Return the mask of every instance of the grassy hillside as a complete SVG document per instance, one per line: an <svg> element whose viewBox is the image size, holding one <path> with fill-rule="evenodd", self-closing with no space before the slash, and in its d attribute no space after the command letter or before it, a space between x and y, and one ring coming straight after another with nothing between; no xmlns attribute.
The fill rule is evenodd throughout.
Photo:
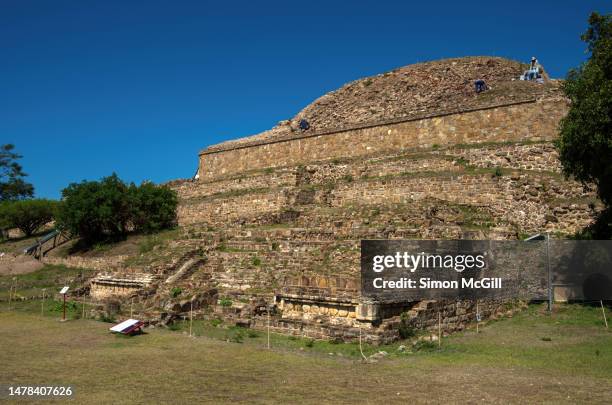
<svg viewBox="0 0 612 405"><path fill-rule="evenodd" d="M9 291L12 287L16 293L17 298L26 297L41 296L44 288L46 291L46 296L57 293L63 286L67 285L73 288L80 287L82 283L82 278L93 273L91 270L65 267L61 265L46 265L40 269L31 273L15 275L0 275L0 299L4 300L8 299Z"/></svg>

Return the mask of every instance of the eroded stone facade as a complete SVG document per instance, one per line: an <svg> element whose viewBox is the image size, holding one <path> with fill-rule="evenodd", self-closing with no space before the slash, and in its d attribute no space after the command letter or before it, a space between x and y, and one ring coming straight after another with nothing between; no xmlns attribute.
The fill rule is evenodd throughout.
<svg viewBox="0 0 612 405"><path fill-rule="evenodd" d="M458 330L475 321L476 302L409 302L390 305L363 301L359 291L359 240L364 239L517 239L536 232L569 235L589 224L600 205L593 191L578 183L564 179L552 141L557 137L557 125L567 110L567 101L553 97L406 121L385 122L358 128L292 136L274 140L256 139L209 149L200 156L200 181L179 181L171 184L180 196L178 218L190 242L207 249L205 265L198 271L175 284L189 291L210 291L230 306L218 313L255 327L267 326L268 316L247 303L264 302L274 306L270 323L274 330L295 335L353 340L360 335L370 342L387 342L397 338L400 325L423 329L437 328L438 314L442 315L442 329L446 332ZM483 318L496 317L520 308L518 303L483 301L478 304Z"/></svg>
<svg viewBox="0 0 612 405"><path fill-rule="evenodd" d="M251 146L237 146L229 149L204 151L200 154L199 177L204 180L210 180L251 170L288 166L292 166L318 160L364 156L375 153L418 148L426 148L438 145L470 144L488 142L553 140L556 136L558 123L567 111L567 102L561 98L542 99L495 107L388 124L375 124L359 128L295 136L286 140L254 142Z"/></svg>

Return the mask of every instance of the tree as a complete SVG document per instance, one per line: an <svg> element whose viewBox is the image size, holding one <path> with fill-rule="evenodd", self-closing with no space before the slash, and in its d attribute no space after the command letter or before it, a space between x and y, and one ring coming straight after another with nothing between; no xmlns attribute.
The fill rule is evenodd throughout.
<svg viewBox="0 0 612 405"><path fill-rule="evenodd" d="M59 226L81 237L86 244L107 239L115 239L123 237L130 231L143 232L152 232L174 226L176 219L177 196L174 191L164 186L157 186L151 183L144 183L138 187L133 184L127 185L114 174L99 181L87 181L71 184L62 191L63 200L58 211L57 220Z"/></svg>
<svg viewBox="0 0 612 405"><path fill-rule="evenodd" d="M87 242L92 242L110 238L115 238L126 234L130 221L130 200L128 194L128 186L119 179L118 175L114 174L99 181L84 181L80 183L72 183L62 191L62 203L59 208L57 216L58 225L62 228L82 237Z"/></svg>
<svg viewBox="0 0 612 405"><path fill-rule="evenodd" d="M13 152L15 146L11 144L0 145L0 201L11 201L24 199L33 197L34 189L32 185L24 181L23 177L27 176L23 171L21 165L16 161L23 157Z"/></svg>
<svg viewBox="0 0 612 405"><path fill-rule="evenodd" d="M135 231L147 233L159 231L159 230L173 227L176 223L176 209L178 201L176 192L165 186L158 186L146 181L139 188L132 184L130 188L130 192L132 199L132 221Z"/></svg>
<svg viewBox="0 0 612 405"><path fill-rule="evenodd" d="M589 19L589 28L580 38L588 44L589 59L582 65L570 71L563 86L563 90L571 102L570 109L566 117L561 121L560 136L557 143L564 174L570 176L586 184L594 184L605 209L597 221L607 222L606 224L598 223L592 227L596 237L605 237L610 234L610 212L612 205L612 16L592 13Z"/></svg>
<svg viewBox="0 0 612 405"><path fill-rule="evenodd" d="M0 204L0 223L6 228L18 228L28 237L32 235L43 226L53 220L57 205L57 201L41 199L35 200L28 200L4 202Z"/></svg>

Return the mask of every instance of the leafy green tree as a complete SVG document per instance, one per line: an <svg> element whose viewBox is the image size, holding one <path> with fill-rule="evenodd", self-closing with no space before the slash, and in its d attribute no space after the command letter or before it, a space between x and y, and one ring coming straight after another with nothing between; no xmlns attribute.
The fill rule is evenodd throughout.
<svg viewBox="0 0 612 405"><path fill-rule="evenodd" d="M16 161L23 157L14 152L14 145L10 144L0 145L0 201L11 201L29 198L33 197L34 191L33 186L22 179L27 175L23 172L21 165Z"/></svg>
<svg viewBox="0 0 612 405"><path fill-rule="evenodd" d="M158 186L150 182L146 182L138 187L131 185L130 189L132 208L132 223L136 232L149 233L176 226L176 211L178 199L175 191L165 186Z"/></svg>
<svg viewBox="0 0 612 405"><path fill-rule="evenodd" d="M98 181L84 181L80 183L72 183L62 191L62 203L59 208L57 217L58 225L62 228L82 237L86 242L90 242L119 237L127 233L130 220L131 208L127 185L119 179L117 175L113 174Z"/></svg>
<svg viewBox="0 0 612 405"><path fill-rule="evenodd" d="M123 237L129 232L153 232L174 226L176 222L177 195L174 191L164 186L157 186L151 183L144 183L140 186L127 185L114 174L99 181L87 181L71 184L62 191L63 200L58 211L57 220L59 226L81 237L87 244L108 239L117 239Z"/></svg>
<svg viewBox="0 0 612 405"><path fill-rule="evenodd" d="M38 199L32 200L11 201L0 203L0 222L5 229L10 228L19 228L26 236L30 236L46 224L53 220L58 202L53 200Z"/></svg>
<svg viewBox="0 0 612 405"><path fill-rule="evenodd" d="M561 121L560 136L557 145L565 176L572 176L585 184L595 184L598 194L605 206L605 210L599 218L598 223L591 228L594 237L609 238L612 201L612 15L601 15L593 12L589 19L589 28L580 38L588 44L589 59L579 67L570 71L563 86L564 91L571 102L570 110L565 118Z"/></svg>

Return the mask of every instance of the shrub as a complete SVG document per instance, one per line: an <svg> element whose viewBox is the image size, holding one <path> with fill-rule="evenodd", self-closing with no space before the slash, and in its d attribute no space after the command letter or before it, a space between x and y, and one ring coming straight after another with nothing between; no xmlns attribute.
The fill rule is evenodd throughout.
<svg viewBox="0 0 612 405"><path fill-rule="evenodd" d="M403 339L407 339L412 337L416 335L416 331L415 330L412 326L408 324L409 316L407 312L402 312L400 316L401 323L400 323L398 331L401 338Z"/></svg>
<svg viewBox="0 0 612 405"><path fill-rule="evenodd" d="M175 287L171 289L170 293L173 298L175 298L179 296L182 292L182 288L178 287Z"/></svg>
<svg viewBox="0 0 612 405"><path fill-rule="evenodd" d="M229 298L226 297L219 300L219 305L223 307L231 307L232 305L232 300Z"/></svg>
<svg viewBox="0 0 612 405"><path fill-rule="evenodd" d="M501 177L503 174L502 169L500 167L496 167L494 172L494 176L497 177Z"/></svg>
<svg viewBox="0 0 612 405"><path fill-rule="evenodd" d="M432 341L426 340L419 340L414 344L413 349L415 351L432 351L436 349L437 348L437 344Z"/></svg>
<svg viewBox="0 0 612 405"><path fill-rule="evenodd" d="M459 158L455 160L455 164L456 163L460 165L465 166L470 162L463 157L459 157Z"/></svg>
<svg viewBox="0 0 612 405"><path fill-rule="evenodd" d="M210 319L210 323L213 327L217 327L220 326L223 322L224 321L218 318L216 318L211 320Z"/></svg>
<svg viewBox="0 0 612 405"><path fill-rule="evenodd" d="M252 265L257 266L261 265L261 259L259 257L255 256L254 256L251 261Z"/></svg>
<svg viewBox="0 0 612 405"><path fill-rule="evenodd" d="M404 322L401 322L398 330L399 334L402 339L407 339L412 337L416 335L414 328Z"/></svg>
<svg viewBox="0 0 612 405"><path fill-rule="evenodd" d="M248 329L247 332L247 336L250 338L255 338L259 337L259 333L257 331L250 329Z"/></svg>
<svg viewBox="0 0 612 405"><path fill-rule="evenodd" d="M80 183L72 183L62 191L63 202L58 211L57 220L60 227L66 229L90 242L116 237L126 233L130 221L131 211L128 193L128 187L114 173L112 176L106 177L99 181L84 181Z"/></svg>
<svg viewBox="0 0 612 405"><path fill-rule="evenodd" d="M229 329L228 330L226 334L226 339L231 342L236 343L242 343L244 340L245 333L243 328L239 327L233 327Z"/></svg>
<svg viewBox="0 0 612 405"><path fill-rule="evenodd" d="M50 311L57 312L63 312L63 308L64 304L63 301L53 301L51 305L50 306ZM67 301L66 304L66 312L75 311L78 309L77 304L75 301Z"/></svg>
<svg viewBox="0 0 612 405"><path fill-rule="evenodd" d="M25 200L0 203L0 222L4 229L11 228L17 228L23 232L26 236L30 236L46 224L53 220L58 205L57 201L43 199Z"/></svg>
<svg viewBox="0 0 612 405"><path fill-rule="evenodd" d="M99 319L100 319L101 322L110 323L116 323L116 319L113 317L107 314L102 314Z"/></svg>
<svg viewBox="0 0 612 405"><path fill-rule="evenodd" d="M178 202L176 192L165 186L159 186L149 182L145 182L138 187L133 184L130 185L129 190L131 205L131 220L135 231L146 233L156 232L165 229L174 227L176 224L176 209Z"/></svg>
<svg viewBox="0 0 612 405"><path fill-rule="evenodd" d="M168 323L167 328L172 331L177 331L181 330L181 325L176 322L173 322L169 324Z"/></svg>
<svg viewBox="0 0 612 405"><path fill-rule="evenodd" d="M311 348L314 346L315 341L314 339L310 339L306 341L305 344L306 347Z"/></svg>

